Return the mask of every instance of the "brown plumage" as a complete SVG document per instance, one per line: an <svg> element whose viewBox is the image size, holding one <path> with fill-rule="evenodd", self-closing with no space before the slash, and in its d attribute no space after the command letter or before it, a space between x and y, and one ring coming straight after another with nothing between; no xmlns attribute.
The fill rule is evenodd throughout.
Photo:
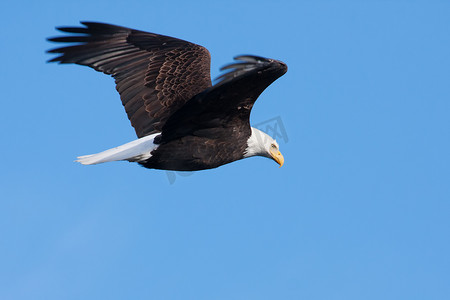
<svg viewBox="0 0 450 300"><path fill-rule="evenodd" d="M61 27L57 29L63 32L75 33L84 35L51 38L48 40L56 42L83 43L77 45L50 50L49 53L61 53L62 55L50 60L49 62L74 63L91 67L115 78L116 88L119 93L129 119L139 138L162 130L162 126L170 115L182 106L190 99L198 93L211 86L210 71L210 54L206 48L175 38L140 31L118 26L89 22L81 22L87 27Z"/></svg>
<svg viewBox="0 0 450 300"><path fill-rule="evenodd" d="M75 35L52 38L49 41L72 44L68 46L47 51L59 55L49 62L72 63L88 66L114 77L116 86L129 119L139 139L155 134L153 142L154 147L138 155L119 158L131 161L136 161L148 168L179 170L197 170L211 168L243 158L248 148L247 142L252 134L249 119L251 108L258 97L268 85L286 72L287 68L285 64L279 61L253 56L241 56L236 58L239 62L226 66L222 70L231 70L218 78L220 79L213 87L210 76L210 54L206 48L186 41L170 37L102 23L82 22L85 27L61 27L57 30ZM86 156L92 160L79 162L89 164L108 161L103 154L102 159L93 160L93 156Z"/></svg>

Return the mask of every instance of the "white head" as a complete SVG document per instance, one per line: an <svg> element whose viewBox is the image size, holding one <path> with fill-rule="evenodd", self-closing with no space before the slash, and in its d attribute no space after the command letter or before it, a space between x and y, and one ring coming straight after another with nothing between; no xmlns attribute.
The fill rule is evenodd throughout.
<svg viewBox="0 0 450 300"><path fill-rule="evenodd" d="M255 128L251 127L251 135L247 142L247 147L244 154L244 157L258 156L262 156L270 158L276 161L281 167L284 162L284 158L280 152L278 143L271 137L265 133Z"/></svg>

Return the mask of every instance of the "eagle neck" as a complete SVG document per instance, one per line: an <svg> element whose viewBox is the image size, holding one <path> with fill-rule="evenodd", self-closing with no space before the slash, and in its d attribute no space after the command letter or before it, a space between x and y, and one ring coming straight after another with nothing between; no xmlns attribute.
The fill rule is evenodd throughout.
<svg viewBox="0 0 450 300"><path fill-rule="evenodd" d="M270 154L266 145L271 143L273 139L268 135L257 128L251 127L251 134L248 140L247 141L247 147L244 153L244 157L259 156L271 157L270 156Z"/></svg>

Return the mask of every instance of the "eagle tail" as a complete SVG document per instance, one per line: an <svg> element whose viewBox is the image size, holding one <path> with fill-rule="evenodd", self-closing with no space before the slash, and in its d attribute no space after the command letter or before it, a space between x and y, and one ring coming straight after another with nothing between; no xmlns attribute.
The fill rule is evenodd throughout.
<svg viewBox="0 0 450 300"><path fill-rule="evenodd" d="M151 152L156 149L158 145L154 143L154 138L160 133L156 133L141 138L117 147L109 149L105 151L95 154L81 156L77 157L76 161L84 165L90 165L102 163L106 162L126 160L132 162L139 162L147 160L151 157Z"/></svg>

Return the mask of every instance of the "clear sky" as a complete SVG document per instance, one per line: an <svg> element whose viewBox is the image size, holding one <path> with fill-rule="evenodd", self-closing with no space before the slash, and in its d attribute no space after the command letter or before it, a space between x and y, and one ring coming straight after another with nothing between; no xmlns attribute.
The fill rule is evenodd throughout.
<svg viewBox="0 0 450 300"><path fill-rule="evenodd" d="M0 5L1 41L1 84L0 261L0 299L84 299L191 299L195 300L230 299L448 299L450 290L450 2L442 1L19 1L3 1ZM102 21L181 38L206 46L212 54L212 76L218 76L220 67L231 62L234 55L253 54L286 61L290 70L263 93L253 109L252 123L275 131L286 163L282 168L266 158L251 158L208 171L182 174L148 169L124 161L86 167L73 162L76 156L98 152L135 139L134 131L129 124L111 78L83 66L47 64L45 50L56 47L44 39L56 35L55 26L75 26L81 20Z"/></svg>

